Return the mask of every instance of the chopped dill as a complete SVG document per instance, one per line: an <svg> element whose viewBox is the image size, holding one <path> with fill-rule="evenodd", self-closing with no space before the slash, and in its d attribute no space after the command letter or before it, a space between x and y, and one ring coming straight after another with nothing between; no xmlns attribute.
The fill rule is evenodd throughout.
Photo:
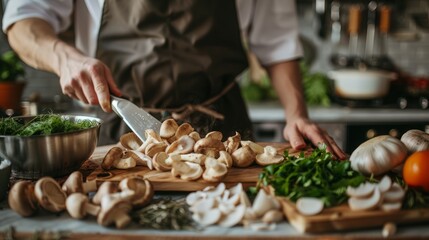
<svg viewBox="0 0 429 240"><path fill-rule="evenodd" d="M42 114L35 117L29 121L25 123L23 123L18 120L14 118L6 118L0 119L0 135L32 136L43 135L48 135L58 133L64 133L81 130L97 126L97 122L89 120L74 120L68 119L56 114Z"/></svg>

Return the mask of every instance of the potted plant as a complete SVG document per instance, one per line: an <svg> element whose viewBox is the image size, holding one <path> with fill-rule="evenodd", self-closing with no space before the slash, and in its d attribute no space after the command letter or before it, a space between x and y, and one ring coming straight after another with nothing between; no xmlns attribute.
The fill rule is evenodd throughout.
<svg viewBox="0 0 429 240"><path fill-rule="evenodd" d="M20 104L23 91L26 83L23 80L25 75L25 71L23 65L18 57L15 52L9 50L0 55L0 109L8 113L8 115L12 115L21 113L21 108Z"/></svg>

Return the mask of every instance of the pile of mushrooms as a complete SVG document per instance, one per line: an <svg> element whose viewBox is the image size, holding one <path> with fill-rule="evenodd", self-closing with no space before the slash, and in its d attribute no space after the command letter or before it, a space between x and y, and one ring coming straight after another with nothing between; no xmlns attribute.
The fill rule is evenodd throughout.
<svg viewBox="0 0 429 240"><path fill-rule="evenodd" d="M218 225L225 227L232 227L241 223L246 227L257 230L264 230L273 229L276 223L283 220L283 214L281 210L281 205L274 195L267 193L265 189L260 189L252 205L241 183L228 189L224 183L220 183L215 187L208 187L200 191L190 193L186 198L186 201L192 211L194 220L203 226Z"/></svg>
<svg viewBox="0 0 429 240"><path fill-rule="evenodd" d="M349 186L347 189L347 194L349 197L348 203L351 210L369 210L378 208L384 211L395 211L400 210L402 206L402 202L405 195L405 190L398 184L393 182L389 176L385 175L378 183L374 183L366 182L362 184L355 188Z"/></svg>
<svg viewBox="0 0 429 240"><path fill-rule="evenodd" d="M99 224L105 226L115 225L118 228L124 228L132 221L128 214L132 208L140 208L148 204L152 199L154 192L152 185L148 180L136 177L125 178L117 184L110 182L104 182L98 189L95 181L84 182L82 174L77 170L69 176L61 187L57 181L50 177L45 177L41 178L34 184L29 181L20 181L13 185L9 193L8 198L9 204L12 210L24 217L28 217L34 215L39 208L46 210L53 213L58 213L67 210L71 217L78 219L84 218L88 215L96 217ZM95 192L92 198L89 198L89 193Z"/></svg>
<svg viewBox="0 0 429 240"><path fill-rule="evenodd" d="M110 149L103 159L101 166L104 170L108 170L112 168L127 169L140 165L147 166L150 170L155 169L159 171L171 171L172 175L181 179L190 181L202 178L207 181L212 182L220 182L227 174L230 167L247 167L255 163L263 166L278 163L284 160L283 156L277 152L277 149L271 146L264 147L251 141L242 141L239 132L223 141L223 133L216 131L210 132L203 137L200 136L189 123L184 123L180 125L173 119L167 119L161 125L159 134L151 129L145 130L146 141L142 142L133 132L128 133L121 136L120 141L121 146L116 146Z"/></svg>

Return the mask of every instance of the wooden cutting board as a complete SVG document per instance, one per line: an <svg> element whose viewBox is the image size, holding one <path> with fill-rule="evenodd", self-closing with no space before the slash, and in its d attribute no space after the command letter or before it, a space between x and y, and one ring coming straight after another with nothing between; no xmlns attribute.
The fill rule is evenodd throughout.
<svg viewBox="0 0 429 240"><path fill-rule="evenodd" d="M425 208L409 210L404 210L387 212L381 210L359 211L353 211L345 204L335 207L325 209L319 214L311 216L302 215L297 209L294 203L284 198L279 198L282 204L284 213L290 224L296 228L299 232L306 233L318 233L356 229L383 227L386 223L391 222L397 224L404 224L429 222L429 208Z"/></svg>
<svg viewBox="0 0 429 240"><path fill-rule="evenodd" d="M150 180L154 187L155 191L197 191L209 186L215 186L219 183L208 182L202 179L194 181L186 181L172 176L171 172L162 172L154 170L150 170L146 167L142 166L138 166L134 168L125 170L117 169L113 169L106 172L100 167L93 171L87 178L87 180L96 180L100 184L105 181L109 181L118 182L125 178L132 176L139 176ZM258 180L258 176L262 170L261 166L254 165L246 168L231 168L228 172L227 176L222 180L226 185L227 187L231 187L241 182L246 190L248 187L255 186ZM90 160L99 164L107 153L107 151L116 145L107 145L109 146L98 147L90 158ZM285 150L290 150L290 145L285 143L261 143L261 145L266 145L268 144L277 148L279 152L283 152Z"/></svg>

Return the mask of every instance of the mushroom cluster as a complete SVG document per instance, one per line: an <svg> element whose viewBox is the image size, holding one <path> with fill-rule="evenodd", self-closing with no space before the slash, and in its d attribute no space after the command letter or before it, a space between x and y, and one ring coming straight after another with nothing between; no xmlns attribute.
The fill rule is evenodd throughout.
<svg viewBox="0 0 429 240"><path fill-rule="evenodd" d="M212 182L220 182L226 175L230 167L247 167L255 163L264 166L271 164L278 163L284 160L283 156L278 153L277 149L271 146L264 147L251 141L242 141L240 134L237 132L223 141L224 136L221 132L215 131L210 132L203 137L200 136L189 123L183 123L179 125L174 119L167 119L161 125L159 134L151 129L145 130L146 141L142 142L133 132L128 133L121 136L120 141L121 146L116 146L110 149L102 161L101 166L104 170L108 170L112 168L127 169L140 165L147 166L150 170L155 169L159 171L171 171L172 175L178 178L191 181L202 178L207 181Z"/></svg>
<svg viewBox="0 0 429 240"><path fill-rule="evenodd" d="M148 180L136 177L130 177L122 180L117 184L110 182L104 182L98 189L95 180L86 182L83 181L83 175L78 171L74 171L67 179L61 187L57 181L50 177L45 177L41 178L34 184L29 181L20 181L13 185L9 193L8 199L10 207L21 216L26 217L32 216L40 208L55 213L61 212L67 210L70 216L77 219L81 219L89 215L96 217L99 224L105 226L115 225L118 228L124 228L132 221L128 214L132 208L140 208L148 204L152 199L154 192L152 185ZM89 193L94 193L93 197L89 199Z"/></svg>
<svg viewBox="0 0 429 240"><path fill-rule="evenodd" d="M349 197L348 203L351 210L369 210L379 208L385 211L393 211L400 210L402 206L402 201L405 195L405 190L397 183L393 183L389 176L385 175L378 183L374 183L366 182L362 184L355 188L349 186L347 189L347 193Z"/></svg>
<svg viewBox="0 0 429 240"><path fill-rule="evenodd" d="M252 205L241 183L228 189L224 183L220 183L215 187L208 187L200 191L194 192L187 195L186 200L193 214L193 219L203 226L218 225L225 227L232 227L241 223L246 227L258 230L267 229L273 229L276 223L283 220L283 214L281 210L281 205L274 195L268 194L264 189L260 189Z"/></svg>

